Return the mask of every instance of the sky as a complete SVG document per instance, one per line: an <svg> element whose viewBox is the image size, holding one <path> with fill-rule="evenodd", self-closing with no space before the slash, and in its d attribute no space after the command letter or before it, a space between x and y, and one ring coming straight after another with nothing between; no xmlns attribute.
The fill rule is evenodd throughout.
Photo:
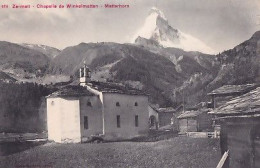
<svg viewBox="0 0 260 168"><path fill-rule="evenodd" d="M165 0L137 0L1 0L0 5L5 4L9 5L8 9L0 9L0 41L7 41L17 43L28 43L49 45L61 49L76 45L82 42L112 42L125 43L130 42L135 34L144 23L145 19L148 15L151 8L156 5L164 13L172 27L178 29L199 39L216 51L220 52L232 48L251 37L255 31L260 30L260 0ZM33 5L42 4L94 4L100 5L109 4L129 4L131 8L113 9L102 8L94 9L39 9L35 8L27 9L12 9L12 4L29 4Z"/></svg>

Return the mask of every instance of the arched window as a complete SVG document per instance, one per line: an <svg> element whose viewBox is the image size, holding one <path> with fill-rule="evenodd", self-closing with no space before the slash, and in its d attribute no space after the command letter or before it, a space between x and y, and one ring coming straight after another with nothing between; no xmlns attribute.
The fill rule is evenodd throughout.
<svg viewBox="0 0 260 168"><path fill-rule="evenodd" d="M54 105L55 104L54 101L51 101L51 105Z"/></svg>
<svg viewBox="0 0 260 168"><path fill-rule="evenodd" d="M116 106L120 106L120 103L118 102L116 102Z"/></svg>
<svg viewBox="0 0 260 168"><path fill-rule="evenodd" d="M92 106L91 102L87 102L87 106L93 107Z"/></svg>
<svg viewBox="0 0 260 168"><path fill-rule="evenodd" d="M151 115L149 119L150 125L150 127L154 127L156 124L156 117L153 115Z"/></svg>
<svg viewBox="0 0 260 168"><path fill-rule="evenodd" d="M134 105L137 106L138 106L138 103L136 101Z"/></svg>

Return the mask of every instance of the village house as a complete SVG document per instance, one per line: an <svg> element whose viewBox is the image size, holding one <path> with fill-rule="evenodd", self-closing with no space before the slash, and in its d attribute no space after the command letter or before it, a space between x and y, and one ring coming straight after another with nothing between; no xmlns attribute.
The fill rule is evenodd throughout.
<svg viewBox="0 0 260 168"><path fill-rule="evenodd" d="M244 94L258 87L258 85L256 84L245 84L243 85L225 85L212 91L213 92L208 93L208 97L209 95L211 98L211 103L210 107L213 108L217 108L219 107L228 101L233 98Z"/></svg>
<svg viewBox="0 0 260 168"><path fill-rule="evenodd" d="M176 112L174 108L170 107L166 107L168 108L159 108L157 109L159 122L159 127L163 127L168 125L172 125L172 126L176 125L176 129L177 127L176 123L177 124L175 112Z"/></svg>
<svg viewBox="0 0 260 168"><path fill-rule="evenodd" d="M68 86L52 94L47 97L47 115L48 139L57 142L83 142L87 140L92 136L97 135L102 135L103 138L109 140L122 139L126 139L145 134L148 132L149 126L148 97L146 94L141 91L118 84L114 83L90 81L90 71L85 64L84 67L80 69L80 86Z"/></svg>
<svg viewBox="0 0 260 168"><path fill-rule="evenodd" d="M260 87L257 88L245 94L234 98L224 104L211 112L209 113L216 115L216 120L218 120L221 125L220 143L222 155L225 151L229 151L228 159L225 163L224 168L258 168L260 164Z"/></svg>
<svg viewBox="0 0 260 168"><path fill-rule="evenodd" d="M156 109L157 108L152 105L150 105L148 106L149 116L149 128L152 129L158 129L159 125L159 121L158 112Z"/></svg>
<svg viewBox="0 0 260 168"><path fill-rule="evenodd" d="M208 106L214 109L219 107L227 102L231 99L249 92L254 89L258 87L260 85L254 84L244 84L242 85L225 85L212 91L213 92L208 93L208 97L209 95L211 97L211 101ZM220 125L218 121L219 120L214 120L213 123L214 130L218 135L220 132Z"/></svg>
<svg viewBox="0 0 260 168"><path fill-rule="evenodd" d="M202 108L196 110L186 111L177 117L179 125L179 130L180 134L190 132L196 132L207 131L211 131L212 129L212 116L207 113L211 110L207 108Z"/></svg>
<svg viewBox="0 0 260 168"><path fill-rule="evenodd" d="M150 105L149 110L150 125L150 129L158 128L162 128L171 129L177 131L178 129L178 123L177 118L176 111L173 107L161 108L154 106ZM156 125L153 124L156 123ZM155 126L157 127L154 127Z"/></svg>

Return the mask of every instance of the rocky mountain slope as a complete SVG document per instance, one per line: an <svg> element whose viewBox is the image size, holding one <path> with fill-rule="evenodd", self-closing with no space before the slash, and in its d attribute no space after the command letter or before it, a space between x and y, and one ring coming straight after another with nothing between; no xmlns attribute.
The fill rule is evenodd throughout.
<svg viewBox="0 0 260 168"><path fill-rule="evenodd" d="M0 70L13 74L17 76L26 77L30 77L30 75L39 76L44 74L47 68L50 61L50 59L45 55L37 51L26 48L16 44L3 41L1 41L0 44Z"/></svg>
<svg viewBox="0 0 260 168"><path fill-rule="evenodd" d="M151 94L151 102L163 105L172 105L178 101L179 91L174 90L182 86L185 81L192 80L193 76L202 76L210 80L213 78L212 71L214 64L212 64L213 56L208 55L195 52L186 52L179 49L169 48L167 49L163 48L152 51L138 45L110 43L82 43L76 46L65 48L60 54L55 57L49 71L58 74L72 75L77 76L78 70L83 64L84 62L89 66L92 71L92 79L95 80L120 82L146 91Z"/></svg>
<svg viewBox="0 0 260 168"><path fill-rule="evenodd" d="M44 54L50 58L51 59L55 58L60 52L60 50L56 48L44 45L33 44L23 43L22 44L18 44L20 45L27 48L40 52Z"/></svg>
<svg viewBox="0 0 260 168"><path fill-rule="evenodd" d="M16 79L10 76L4 72L0 71L0 82L9 83L13 83L17 81Z"/></svg>
<svg viewBox="0 0 260 168"><path fill-rule="evenodd" d="M217 60L221 66L216 77L209 85L209 87L214 87L219 86L225 84L234 84L255 83L259 83L260 81L260 31L254 33L252 37L234 48L217 55Z"/></svg>
<svg viewBox="0 0 260 168"><path fill-rule="evenodd" d="M52 60L48 54L48 56L41 51L38 51L38 49L28 47L24 47L20 45L4 41L0 41L0 72L3 74L0 76L0 80L5 82L10 81L14 81L5 78L8 76L14 79L18 82L34 82L43 84L47 84L66 81L69 80L69 77L62 75L56 75L48 74L46 70L49 69L49 65ZM56 51L56 49L51 47L45 49L47 50L49 55L51 50ZM32 46L43 46L41 45L29 45Z"/></svg>
<svg viewBox="0 0 260 168"><path fill-rule="evenodd" d="M260 31L255 32L251 38L240 44L232 49L228 50L216 55L216 60L213 62L219 67L216 70L216 74L212 81L211 81L201 90L200 90L195 94L188 98L193 100L198 97L198 100L205 100L206 94L214 89L215 89L224 85L230 84L234 85L241 84L255 83L260 84ZM186 87L188 91L190 87L188 88Z"/></svg>
<svg viewBox="0 0 260 168"><path fill-rule="evenodd" d="M151 102L165 106L181 104L184 96L186 102L191 105L199 102L207 100L206 93L225 84L235 84L256 83L260 83L260 31L254 34L250 39L240 44L234 48L214 56L197 52L189 52L176 48L166 48L160 45L157 41L140 38L138 39L150 45L130 44L104 43L82 43L76 46L67 47L58 54L55 58L51 59L41 52L15 44L7 42L0 42L0 61L1 81L15 81L19 78L38 78L36 77L48 78L49 83L57 80L57 76L61 76L64 80L68 80L70 75L74 77L74 83L76 83L79 69L85 62L92 71L92 80L119 82L145 91L150 94Z"/></svg>

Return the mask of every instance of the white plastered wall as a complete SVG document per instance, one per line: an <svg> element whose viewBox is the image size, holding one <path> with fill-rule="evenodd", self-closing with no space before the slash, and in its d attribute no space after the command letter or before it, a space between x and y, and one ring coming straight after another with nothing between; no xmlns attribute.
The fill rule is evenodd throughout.
<svg viewBox="0 0 260 168"><path fill-rule="evenodd" d="M61 142L61 133L60 116L60 98L47 98L47 124L48 136L48 140L57 142Z"/></svg>
<svg viewBox="0 0 260 168"><path fill-rule="evenodd" d="M56 142L65 143L70 142L74 143L81 142L80 121L80 107L79 98L47 98L47 117L48 135L48 139Z"/></svg>

